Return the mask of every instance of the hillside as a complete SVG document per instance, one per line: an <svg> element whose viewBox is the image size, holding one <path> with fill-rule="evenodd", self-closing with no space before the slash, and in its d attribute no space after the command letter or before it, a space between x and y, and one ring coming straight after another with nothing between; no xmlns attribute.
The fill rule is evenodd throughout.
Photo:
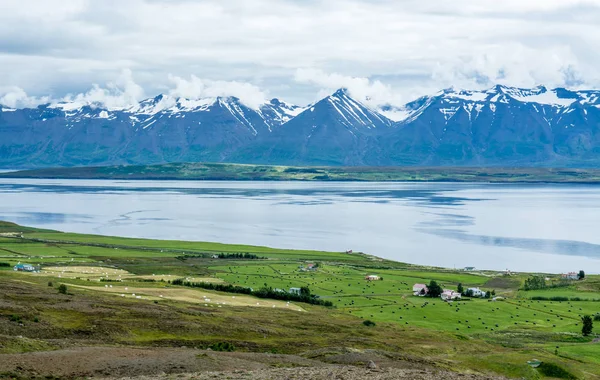
<svg viewBox="0 0 600 380"><path fill-rule="evenodd" d="M551 89L541 86L530 89L497 86L481 91L447 89L430 96L425 96L401 106L371 107L367 99L356 99L344 88L304 108L275 99L258 106L248 106L235 97L188 99L159 95L128 107L111 108L99 103L62 102L21 109L0 106L0 167L9 168L137 164L141 165L176 162L230 162L277 165L376 166L460 166L517 167L600 167L600 90L574 91L562 88Z"/></svg>
<svg viewBox="0 0 600 380"><path fill-rule="evenodd" d="M277 181L295 180L308 181L412 181L416 182L429 181L510 183L536 183L540 182L553 183L600 183L600 169L562 169L540 168L504 168L432 167L305 167L204 163L172 163L155 165L60 168L38 169L4 173L0 173L0 178L30 178L93 179L117 179L140 180L144 179L167 180L244 180Z"/></svg>
<svg viewBox="0 0 600 380"><path fill-rule="evenodd" d="M306 251L202 242L145 240L66 233L21 227L13 224L0 224L0 303L0 378L68 378L176 374L201 371L200 376L224 377L251 376L254 370L268 378L270 368L289 369L310 378L320 379L330 373L355 374L357 378L487 379L503 377L533 379L544 378L560 372L568 378L598 379L600 345L590 336L581 336L581 316L598 314L599 277L587 275L583 280L565 282L556 275L546 275L549 287L526 291L522 285L532 274L453 270L409 265L381 259L361 253ZM413 296L413 283L429 284L433 280L447 289L479 287L500 297L495 300L466 297L448 304L437 298ZM12 266L20 262L33 265L37 273L12 271ZM319 297L289 298L293 287ZM526 363L535 358L544 364L535 370ZM332 306L315 305L307 300L328 301ZM373 360L378 370L367 370L367 363ZM366 281L366 275L376 275L377 281Z"/></svg>

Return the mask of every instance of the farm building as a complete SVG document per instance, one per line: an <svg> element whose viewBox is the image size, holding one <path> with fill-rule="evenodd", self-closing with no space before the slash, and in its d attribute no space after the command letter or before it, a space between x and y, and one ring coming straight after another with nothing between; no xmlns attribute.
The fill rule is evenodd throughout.
<svg viewBox="0 0 600 380"><path fill-rule="evenodd" d="M19 263L13 267L14 271L20 271L31 272L35 272L36 270L36 269L33 265L27 264L21 264Z"/></svg>
<svg viewBox="0 0 600 380"><path fill-rule="evenodd" d="M365 277L365 280L370 281L379 281L381 278L379 276L375 275L369 275Z"/></svg>
<svg viewBox="0 0 600 380"><path fill-rule="evenodd" d="M472 295L472 297L484 297L486 296L486 292L478 288L468 288L466 292Z"/></svg>
<svg viewBox="0 0 600 380"><path fill-rule="evenodd" d="M301 293L301 288L293 287L289 289L289 293L292 294L300 295Z"/></svg>
<svg viewBox="0 0 600 380"><path fill-rule="evenodd" d="M579 279L578 274L577 272L567 272L569 273L565 273L561 274L561 278L565 280L577 280Z"/></svg>
<svg viewBox="0 0 600 380"><path fill-rule="evenodd" d="M462 296L460 293L453 290L444 289L444 290L441 295L441 299L445 301L458 300L462 298Z"/></svg>
<svg viewBox="0 0 600 380"><path fill-rule="evenodd" d="M464 271L474 271L475 269L475 267L464 267Z"/></svg>
<svg viewBox="0 0 600 380"><path fill-rule="evenodd" d="M413 294L416 296L424 296L428 294L428 289L426 285L424 284L415 284L413 287Z"/></svg>

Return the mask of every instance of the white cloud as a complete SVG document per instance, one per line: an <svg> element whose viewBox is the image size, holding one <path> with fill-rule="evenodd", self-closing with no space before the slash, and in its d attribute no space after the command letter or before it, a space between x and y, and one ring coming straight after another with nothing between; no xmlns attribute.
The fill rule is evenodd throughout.
<svg viewBox="0 0 600 380"><path fill-rule="evenodd" d="M197 78L202 78L202 93L225 94L216 89L225 88L250 102L261 97L258 85L275 96L307 104L314 93L339 76L349 78L356 93L371 93L378 98L407 99L448 86L483 86L485 81L522 86L541 83L554 86L577 83L589 87L600 87L600 51L591 47L600 46L600 0L454 0L310 0L209 0L197 1L135 0L123 1L2 0L0 7L0 85L19 87L36 97L51 94L56 98L81 91L92 83L105 83L128 69L135 73L136 82L148 94L155 94L169 88L174 77L184 78L189 84L187 91L198 90ZM118 89L96 87L83 99L105 99L114 105L136 97L139 92L119 84ZM339 74L316 75L318 82L305 78L302 83L295 81L298 68ZM359 78L371 78L367 85Z"/></svg>
<svg viewBox="0 0 600 380"><path fill-rule="evenodd" d="M64 102L71 103L70 107L75 108L85 105L101 105L111 109L119 109L134 105L144 98L144 90L134 81L130 70L123 70L117 81L108 83L105 89L96 84L93 85L92 89L87 92L74 95L69 94L59 101Z"/></svg>
<svg viewBox="0 0 600 380"><path fill-rule="evenodd" d="M236 81L218 81L202 79L192 75L189 80L176 76L170 75L169 79L174 86L168 93L173 97L181 97L194 100L209 97L220 97L233 96L238 98L245 104L253 108L257 108L267 100L266 93L256 86L249 83Z"/></svg>
<svg viewBox="0 0 600 380"><path fill-rule="evenodd" d="M323 89L317 94L318 98L340 88L346 88L354 98L366 104L374 107L389 104L398 106L406 103L407 99L404 99L401 92L378 80L373 80L363 77L355 77L343 75L336 73L327 73L318 69L298 69L295 74L295 80L301 83L311 83Z"/></svg>
<svg viewBox="0 0 600 380"><path fill-rule="evenodd" d="M28 96L26 92L21 88L14 86L4 88L0 87L0 104L12 108L30 108L35 107L41 104L46 104L50 101L49 97L40 97Z"/></svg>

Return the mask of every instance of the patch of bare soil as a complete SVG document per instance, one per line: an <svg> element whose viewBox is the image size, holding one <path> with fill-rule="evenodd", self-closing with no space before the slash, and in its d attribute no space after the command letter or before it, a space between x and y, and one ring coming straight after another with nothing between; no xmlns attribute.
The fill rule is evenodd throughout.
<svg viewBox="0 0 600 380"><path fill-rule="evenodd" d="M340 352L333 360L339 362L351 361L354 365L326 363L322 361L299 356L255 353L229 353L180 348L137 348L115 347L78 347L54 351L0 355L0 377L21 379L57 377L71 379L87 377L110 379L130 379L140 380L163 379L342 379L350 380L361 379L500 379L500 378L472 375L463 375L437 370L422 363L413 363L376 353L350 354L345 360Z"/></svg>

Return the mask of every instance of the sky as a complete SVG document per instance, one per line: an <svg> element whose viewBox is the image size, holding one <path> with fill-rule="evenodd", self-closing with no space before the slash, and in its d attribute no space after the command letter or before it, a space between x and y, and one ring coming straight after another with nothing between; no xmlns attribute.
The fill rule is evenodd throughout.
<svg viewBox="0 0 600 380"><path fill-rule="evenodd" d="M0 8L0 104L12 107L24 107L65 100L102 103L112 106L123 106L161 93L192 98L235 95L254 107L273 97L304 106L341 87L348 88L353 96L374 106L388 104L400 106L420 96L434 93L444 88L484 89L498 84L531 88L541 84L549 87L600 88L600 0L187 0L1 0Z"/></svg>

